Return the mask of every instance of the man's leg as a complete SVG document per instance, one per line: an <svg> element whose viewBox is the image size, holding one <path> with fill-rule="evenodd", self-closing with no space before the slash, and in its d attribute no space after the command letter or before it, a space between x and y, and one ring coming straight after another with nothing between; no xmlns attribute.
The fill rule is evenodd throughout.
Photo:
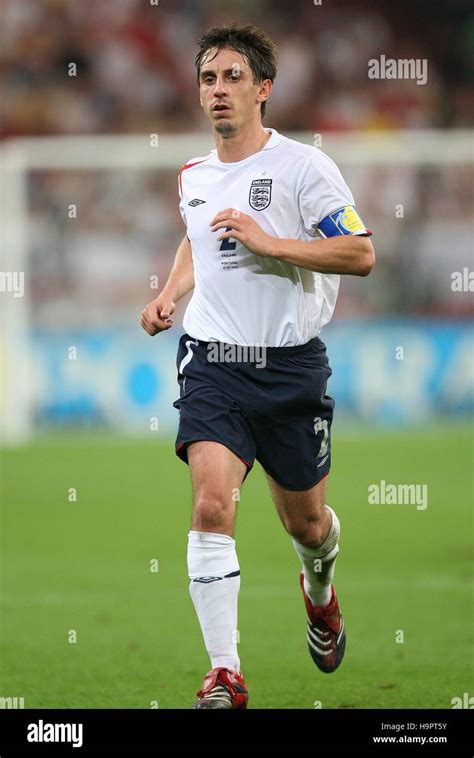
<svg viewBox="0 0 474 758"><path fill-rule="evenodd" d="M334 572L336 558L339 550L338 543L340 528L339 521L334 511L325 504L327 477L309 490L299 491L288 490L278 484L267 474L273 499L283 525L292 538L293 544L301 560L304 574L304 587L314 606L327 605L331 599L331 584Z"/></svg>
<svg viewBox="0 0 474 758"><path fill-rule="evenodd" d="M235 492L240 488L246 472L246 465L225 446L212 441L200 441L189 445L187 451L193 489L193 509L191 530L188 537L188 568L190 580L190 592L200 623L207 651L210 657L212 670L221 667L240 672L240 664L237 648L237 606L240 583L240 571L233 537L236 513L236 501Z"/></svg>
<svg viewBox="0 0 474 758"><path fill-rule="evenodd" d="M282 523L292 537L293 544L300 558L303 568L300 577L308 619L307 626L307 639L309 651L313 660L320 670L326 673L331 673L337 669L343 659L346 642L344 622L332 583L336 559L339 549L338 542L340 530L339 521L334 511L325 504L326 479L321 480L316 486L304 491L294 491L285 489L268 476L271 491Z"/></svg>

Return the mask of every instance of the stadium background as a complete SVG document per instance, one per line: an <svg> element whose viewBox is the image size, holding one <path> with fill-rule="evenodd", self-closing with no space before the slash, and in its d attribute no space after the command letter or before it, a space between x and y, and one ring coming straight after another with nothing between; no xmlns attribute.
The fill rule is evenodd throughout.
<svg viewBox="0 0 474 758"><path fill-rule="evenodd" d="M335 396L334 463L328 499L342 519L341 554L335 575L349 634L345 665L329 680L315 670L305 649L304 610L297 585L298 561L274 514L262 471L255 469L242 491L236 537L242 571L240 650L253 708L452 707L452 699L472 690L472 612L470 562L472 547L472 425L473 391L472 292L466 284L472 267L472 161L465 149L472 125L472 66L467 55L474 37L474 17L468 3L390 2L247 2L115 0L2 1L0 26L2 211L2 272L25 270L25 297L0 291L2 318L0 352L2 429L1 478L1 550L0 698L22 697L26 707L188 707L208 665L187 587L185 555L190 509L188 474L173 452L176 386L175 351L185 304L180 302L173 330L152 340L139 328L139 311L155 294L151 276L164 283L183 229L177 206L178 167L212 141L199 106L193 61L197 36L210 26L234 20L261 24L279 44L279 70L264 124L311 142L320 134L323 149L336 159L374 236L378 264L369 279L343 278L334 321L323 333L333 370L329 393ZM368 60L382 56L428 60L428 83L420 87L413 79L369 80ZM428 485L428 506L369 504L368 486L381 482ZM452 287L455 271L464 274L463 292Z"/></svg>

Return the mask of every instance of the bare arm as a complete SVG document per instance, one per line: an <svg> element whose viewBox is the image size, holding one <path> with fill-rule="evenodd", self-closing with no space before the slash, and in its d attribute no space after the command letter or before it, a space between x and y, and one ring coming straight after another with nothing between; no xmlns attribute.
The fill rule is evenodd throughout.
<svg viewBox="0 0 474 758"><path fill-rule="evenodd" d="M349 274L367 277L375 264L375 252L369 237L352 235L331 237L327 239L311 241L282 239L267 234L253 218L235 209L226 209L215 216L211 223L211 230L218 232L217 240L232 238L241 241L251 252L267 257L273 257L299 267L326 274Z"/></svg>
<svg viewBox="0 0 474 758"><path fill-rule="evenodd" d="M192 257L191 244L186 234L178 247L175 257L174 263L166 283L160 295L164 295L175 302L177 302L194 288L194 271Z"/></svg>
<svg viewBox="0 0 474 758"><path fill-rule="evenodd" d="M141 314L141 326L151 337L172 327L173 322L171 316L174 312L176 303L194 288L194 272L190 242L185 234L176 252L174 263L166 283L159 295L146 306Z"/></svg>
<svg viewBox="0 0 474 758"><path fill-rule="evenodd" d="M313 242L273 238L274 242L271 255L290 264L317 272L329 274L349 274L361 276L368 276L375 263L375 252L370 239L365 236L341 236L343 235Z"/></svg>

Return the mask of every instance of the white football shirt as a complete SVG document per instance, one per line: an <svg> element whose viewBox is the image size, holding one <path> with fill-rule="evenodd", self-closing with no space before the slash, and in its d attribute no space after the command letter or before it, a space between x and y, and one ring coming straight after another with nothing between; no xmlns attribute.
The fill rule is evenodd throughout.
<svg viewBox="0 0 474 758"><path fill-rule="evenodd" d="M320 274L271 258L256 255L235 239L216 240L224 230L211 231L210 221L221 210L233 208L252 216L267 233L278 238L307 240L343 234L370 234L353 208L354 198L333 161L317 148L286 138L273 129L266 129L272 135L260 151L238 162L228 163L220 161L215 148L206 156L192 159L182 167L179 177L180 210L191 243L195 280L194 292L184 316L183 327L191 337L205 341L217 341L239 345L293 346L303 344L317 335L332 316L339 288L339 275Z"/></svg>

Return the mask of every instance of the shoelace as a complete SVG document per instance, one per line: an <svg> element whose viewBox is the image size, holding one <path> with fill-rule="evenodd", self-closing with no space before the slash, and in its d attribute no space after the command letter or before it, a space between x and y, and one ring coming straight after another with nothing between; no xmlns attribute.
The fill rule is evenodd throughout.
<svg viewBox="0 0 474 758"><path fill-rule="evenodd" d="M211 691L203 696L203 699L208 700L219 700L223 701L227 705L231 706L232 700L230 695L226 687L222 685L216 685Z"/></svg>

